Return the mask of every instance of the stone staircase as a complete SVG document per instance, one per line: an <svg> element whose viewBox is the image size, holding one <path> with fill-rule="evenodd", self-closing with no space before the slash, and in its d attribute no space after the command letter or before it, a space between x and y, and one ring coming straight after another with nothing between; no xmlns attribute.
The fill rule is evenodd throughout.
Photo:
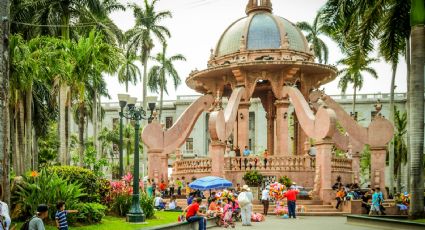
<svg viewBox="0 0 425 230"><path fill-rule="evenodd" d="M304 206L305 212L296 212L300 216L343 216L349 214L340 210L335 209L335 207L330 204L324 204L323 201L317 200L297 200L297 206ZM253 212L263 213L263 207L260 201L253 201ZM177 204L184 209L187 205L186 199L177 199ZM269 209L269 215L274 215L274 210L276 206L275 202L270 202Z"/></svg>

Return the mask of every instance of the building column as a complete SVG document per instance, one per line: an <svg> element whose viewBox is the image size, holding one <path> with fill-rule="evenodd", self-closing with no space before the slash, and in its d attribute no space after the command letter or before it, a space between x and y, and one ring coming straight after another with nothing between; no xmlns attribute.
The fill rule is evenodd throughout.
<svg viewBox="0 0 425 230"><path fill-rule="evenodd" d="M159 158L160 162L159 165L161 165L160 168L160 180L163 180L167 185L168 183L168 154L162 154Z"/></svg>
<svg viewBox="0 0 425 230"><path fill-rule="evenodd" d="M210 144L209 148L209 152L211 159L211 174L212 176L216 176L224 178L224 156L226 145L224 142L218 141L212 141Z"/></svg>
<svg viewBox="0 0 425 230"><path fill-rule="evenodd" d="M360 184L360 154L358 153L354 153L352 156L352 169L354 178L353 179L354 183Z"/></svg>
<svg viewBox="0 0 425 230"><path fill-rule="evenodd" d="M238 119L237 126L238 124L237 137L237 144L241 150L241 153L246 145L247 146L248 146L249 140L249 111L250 103L248 102L242 102L239 104L238 115L237 113Z"/></svg>
<svg viewBox="0 0 425 230"><path fill-rule="evenodd" d="M161 167L163 167L159 163L161 159L160 158L162 154L162 150L160 149L148 149L147 153L148 155L148 178L153 179L157 183L159 183L161 179L162 172L161 171Z"/></svg>
<svg viewBox="0 0 425 230"><path fill-rule="evenodd" d="M316 142L317 153L316 158L316 167L321 167L317 169L319 169L320 173L320 181L319 179L320 186L319 195L321 199L324 203L329 203L334 199L332 187L332 167L331 163L332 157L332 148L333 144L330 139L325 139Z"/></svg>
<svg viewBox="0 0 425 230"><path fill-rule="evenodd" d="M387 193L385 187L385 179L386 157L386 147L371 147L371 176L370 180L371 184L371 188L375 188L379 187L385 196Z"/></svg>

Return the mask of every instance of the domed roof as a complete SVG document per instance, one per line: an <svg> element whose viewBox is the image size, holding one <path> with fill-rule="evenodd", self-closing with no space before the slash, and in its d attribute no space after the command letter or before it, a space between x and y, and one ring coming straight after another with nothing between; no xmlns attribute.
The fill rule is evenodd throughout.
<svg viewBox="0 0 425 230"><path fill-rule="evenodd" d="M287 49L301 52L310 53L308 43L305 37L299 29L292 23L286 19L272 14L271 11L271 5L269 9L258 6L247 10L248 15L232 23L225 31L218 42L215 52L215 56L218 57L238 52L244 49L250 51L254 50L275 49Z"/></svg>

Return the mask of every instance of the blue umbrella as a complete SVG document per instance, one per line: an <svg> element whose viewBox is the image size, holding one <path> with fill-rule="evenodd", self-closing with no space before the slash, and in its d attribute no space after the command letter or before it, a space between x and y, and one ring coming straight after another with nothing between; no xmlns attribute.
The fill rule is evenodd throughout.
<svg viewBox="0 0 425 230"><path fill-rule="evenodd" d="M209 176L201 178L200 178L196 180L189 184L189 187L193 189L197 189L202 191L206 190L217 189L222 189L230 187L232 187L232 182L222 178L213 176Z"/></svg>

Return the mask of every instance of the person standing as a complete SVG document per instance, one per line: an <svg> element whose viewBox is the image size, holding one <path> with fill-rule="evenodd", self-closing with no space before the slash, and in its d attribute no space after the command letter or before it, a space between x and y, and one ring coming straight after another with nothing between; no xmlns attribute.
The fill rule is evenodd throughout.
<svg viewBox="0 0 425 230"><path fill-rule="evenodd" d="M243 152L244 157L249 157L251 153L251 152L248 148L248 146L245 146L245 148Z"/></svg>
<svg viewBox="0 0 425 230"><path fill-rule="evenodd" d="M251 217L252 207L253 195L248 186L246 185L244 185L241 190L241 192L238 197L238 202L241 208L242 225L245 226L251 226Z"/></svg>
<svg viewBox="0 0 425 230"><path fill-rule="evenodd" d="M153 197L153 187L150 179L147 179L147 190L146 190L149 197Z"/></svg>
<svg viewBox="0 0 425 230"><path fill-rule="evenodd" d="M177 191L177 195L180 196L181 196L181 190L183 186L182 182L178 177L176 181Z"/></svg>
<svg viewBox="0 0 425 230"><path fill-rule="evenodd" d="M175 189L175 183L173 179L171 179L169 183L169 193L170 197L174 195Z"/></svg>
<svg viewBox="0 0 425 230"><path fill-rule="evenodd" d="M263 213L266 217L267 216L269 207L269 202L270 198L269 193L269 186L266 186L262 192L262 196L261 199L263 206Z"/></svg>
<svg viewBox="0 0 425 230"><path fill-rule="evenodd" d="M384 198L383 194L380 189L379 186L377 189L376 187L377 194L378 192L379 200L379 208L382 215L386 215L385 212L385 207L383 206Z"/></svg>
<svg viewBox="0 0 425 230"><path fill-rule="evenodd" d="M265 151L264 150L263 155L264 159L263 160L264 164L264 168L267 169L268 155L268 151L266 148Z"/></svg>
<svg viewBox="0 0 425 230"><path fill-rule="evenodd" d="M56 225L59 230L68 230L67 215L70 213L76 213L79 211L77 210L65 210L65 202L61 201L59 201L56 206L57 210L56 214L55 215Z"/></svg>
<svg viewBox="0 0 425 230"><path fill-rule="evenodd" d="M0 202L0 219L1 217L0 224L0 230L9 230L11 223L11 219L10 217L8 205L5 202L1 201Z"/></svg>
<svg viewBox="0 0 425 230"><path fill-rule="evenodd" d="M29 230L45 230L43 219L47 218L48 216L48 206L44 204L40 204L37 208L37 214L33 216L28 225L29 226Z"/></svg>
<svg viewBox="0 0 425 230"><path fill-rule="evenodd" d="M241 155L241 151L239 147L237 146L235 150L234 149L236 157L240 157Z"/></svg>
<svg viewBox="0 0 425 230"><path fill-rule="evenodd" d="M162 180L159 186L159 189L162 194L162 196L165 196L166 194L166 185L164 181Z"/></svg>
<svg viewBox="0 0 425 230"><path fill-rule="evenodd" d="M186 213L186 219L189 223L198 222L199 222L199 230L206 230L206 221L205 214L201 213L199 210L199 208L202 202L202 198L198 197L193 204L192 204L185 208L184 212Z"/></svg>
<svg viewBox="0 0 425 230"><path fill-rule="evenodd" d="M297 190L295 186L291 186L287 192L283 196L287 198L288 208L288 212L289 218L293 217L295 220L296 216L296 197L299 192L299 190Z"/></svg>

